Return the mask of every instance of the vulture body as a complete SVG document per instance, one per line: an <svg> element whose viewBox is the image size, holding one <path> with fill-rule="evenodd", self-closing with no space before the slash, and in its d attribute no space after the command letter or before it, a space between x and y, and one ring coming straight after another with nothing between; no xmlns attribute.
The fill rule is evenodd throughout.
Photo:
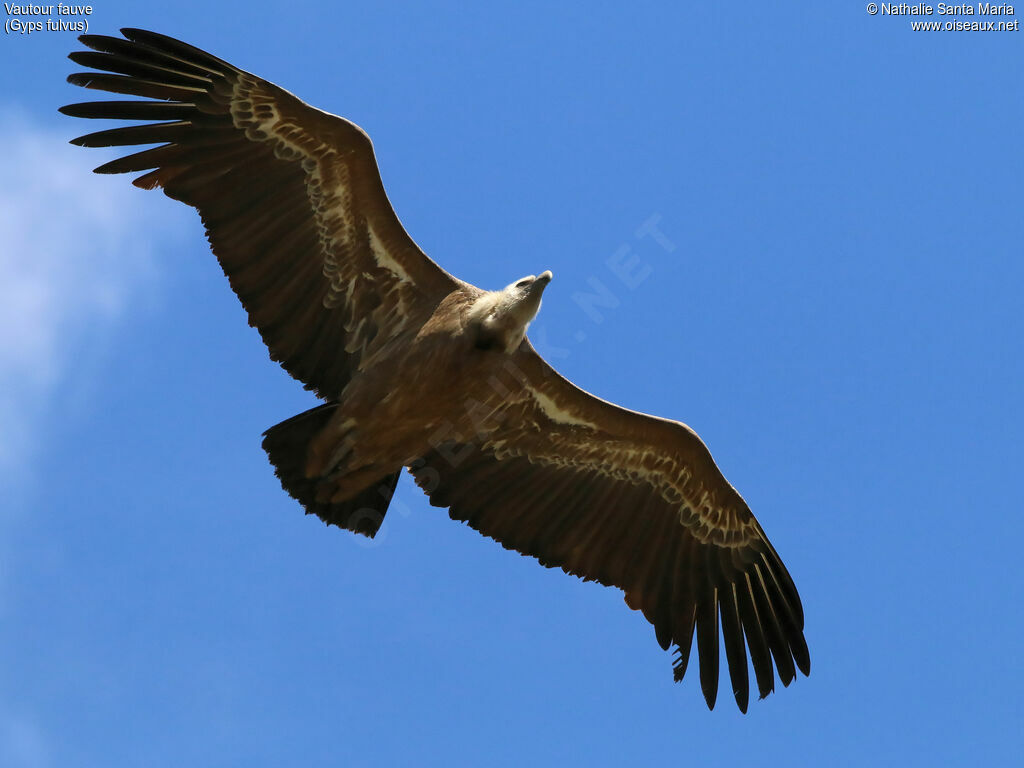
<svg viewBox="0 0 1024 768"><path fill-rule="evenodd" d="M122 38L86 34L72 60L95 71L70 75L70 83L137 98L76 104L61 109L70 116L144 121L83 136L72 143L93 147L158 144L97 167L99 173L142 172L134 184L164 193L198 209L214 253L274 359L326 403L267 430L263 444L286 491L325 522L371 537L378 531L403 466L408 468L433 503L505 546L576 575L624 590L626 603L650 620L663 649L675 645L674 679L683 679L695 635L702 691L713 708L718 690L720 637L725 650L734 697L743 712L749 699L748 654L761 698L773 690L776 673L785 686L810 667L801 602L790 575L740 495L723 477L700 438L683 423L641 414L598 399L565 380L538 355L524 335L552 273L524 277L500 291L483 291L448 274L427 257L404 231L385 194L369 138L355 124L311 107L284 90L186 43L155 33L125 28Z"/></svg>

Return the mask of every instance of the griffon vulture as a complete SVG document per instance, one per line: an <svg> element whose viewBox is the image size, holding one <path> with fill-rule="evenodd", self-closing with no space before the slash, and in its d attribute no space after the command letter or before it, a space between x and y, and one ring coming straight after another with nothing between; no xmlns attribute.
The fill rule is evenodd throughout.
<svg viewBox="0 0 1024 768"><path fill-rule="evenodd" d="M553 275L526 276L497 291L483 291L448 274L425 255L406 233L386 197L368 135L346 119L315 109L279 87L185 43L156 33L124 28L124 39L90 34L79 38L91 50L71 53L71 60L98 71L70 75L71 84L141 99L80 103L61 108L67 116L144 121L79 137L73 144L95 147L159 144L99 166L97 173L145 172L133 182L197 208L214 253L274 359L326 403L268 429L263 444L285 490L321 520L372 538L380 526L402 468L407 467L434 505L448 508L451 517L550 567L624 590L626 603L649 619L664 650L675 645L674 678L683 679L695 634L701 684L709 708L715 704L719 677L719 628L737 704L747 710L748 652L761 698L774 689L774 671L785 686L810 666L801 603L790 575L742 498L722 475L702 441L685 424L620 408L572 385L541 359L524 334Z"/></svg>

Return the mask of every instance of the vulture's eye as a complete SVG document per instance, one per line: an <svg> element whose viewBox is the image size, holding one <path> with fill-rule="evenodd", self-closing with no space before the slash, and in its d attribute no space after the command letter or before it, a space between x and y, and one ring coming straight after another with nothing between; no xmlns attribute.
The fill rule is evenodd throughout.
<svg viewBox="0 0 1024 768"><path fill-rule="evenodd" d="M524 279L519 281L514 286L518 288L524 287L528 285L534 281L528 277Z"/></svg>

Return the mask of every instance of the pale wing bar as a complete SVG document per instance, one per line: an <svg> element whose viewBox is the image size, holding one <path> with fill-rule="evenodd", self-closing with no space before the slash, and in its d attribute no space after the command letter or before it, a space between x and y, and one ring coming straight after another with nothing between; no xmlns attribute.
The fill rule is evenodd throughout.
<svg viewBox="0 0 1024 768"><path fill-rule="evenodd" d="M79 39L92 50L70 54L72 61L104 71L71 74L71 84L150 100L91 102L63 107L64 114L89 118L160 121L96 132L73 140L75 144L98 147L161 144L99 166L97 173L147 172L133 182L143 188L162 187L169 196L198 208L217 258L275 360L323 398L336 398L361 360L376 345L422 321L458 282L423 255L401 226L383 190L370 141L358 126L310 107L287 92L190 45L156 33L125 28L125 39L86 34Z"/></svg>
<svg viewBox="0 0 1024 768"><path fill-rule="evenodd" d="M807 675L810 671L799 597L784 566L764 535L745 546L723 546L699 541L681 521L679 511L650 485L622 480L596 466L553 465L529 455L495 457L494 453L474 444L443 444L410 467L433 506L448 507L452 518L462 521L506 547L537 558L541 564L625 590L627 604L640 610L653 625L662 648L676 644L675 680L683 679L696 629L701 686L709 707L714 707L718 685L720 625L736 702L746 712L748 698L747 647L761 698L774 690L773 659L784 686L793 681L796 666Z"/></svg>
<svg viewBox="0 0 1024 768"><path fill-rule="evenodd" d="M775 671L787 687L798 669L808 675L811 661L803 634L804 618L799 596L789 573L742 498L722 476L703 442L686 425L630 411L592 396L557 374L526 341L517 354L506 362L502 387L509 393L485 430L474 438L435 447L410 468L434 506L449 507L450 515L510 548L585 579L624 589L626 602L653 623L659 644L666 650L675 645L674 677L678 682L685 675L695 636L702 691L710 708L714 705L718 689L720 632L736 702L744 712L749 698L748 653L761 698L774 690Z"/></svg>

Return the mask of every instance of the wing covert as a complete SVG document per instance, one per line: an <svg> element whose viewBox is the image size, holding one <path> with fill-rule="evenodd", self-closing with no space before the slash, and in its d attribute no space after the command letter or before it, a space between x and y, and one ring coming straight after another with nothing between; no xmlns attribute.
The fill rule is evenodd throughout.
<svg viewBox="0 0 1024 768"><path fill-rule="evenodd" d="M622 588L629 607L639 610L653 624L661 647L676 645L675 680L684 678L695 634L701 686L709 707L715 706L719 674L719 636L723 641L734 695L741 710L746 711L749 688L747 658L751 660L760 697L773 691L775 669L784 686L794 680L796 667L808 675L810 660L803 634L803 614L798 593L785 567L741 497L721 474L701 440L685 425L619 408L582 391L553 371L526 342L514 359L522 388L505 402L492 430L439 445L410 468L434 506L449 507L450 515L512 549L587 580Z"/></svg>
<svg viewBox="0 0 1024 768"><path fill-rule="evenodd" d="M337 396L358 364L386 341L419 325L459 282L426 257L403 229L385 194L369 137L354 124L309 106L282 89L190 45L156 33L125 28L125 39L95 35L80 36L89 50L69 55L76 62L102 71L71 74L71 84L147 99L73 104L60 111L76 117L155 121L91 133L72 142L84 146L160 145L100 165L98 173L146 172L133 182L142 188L162 188L167 195L198 209L213 250L274 360L325 399Z"/></svg>

